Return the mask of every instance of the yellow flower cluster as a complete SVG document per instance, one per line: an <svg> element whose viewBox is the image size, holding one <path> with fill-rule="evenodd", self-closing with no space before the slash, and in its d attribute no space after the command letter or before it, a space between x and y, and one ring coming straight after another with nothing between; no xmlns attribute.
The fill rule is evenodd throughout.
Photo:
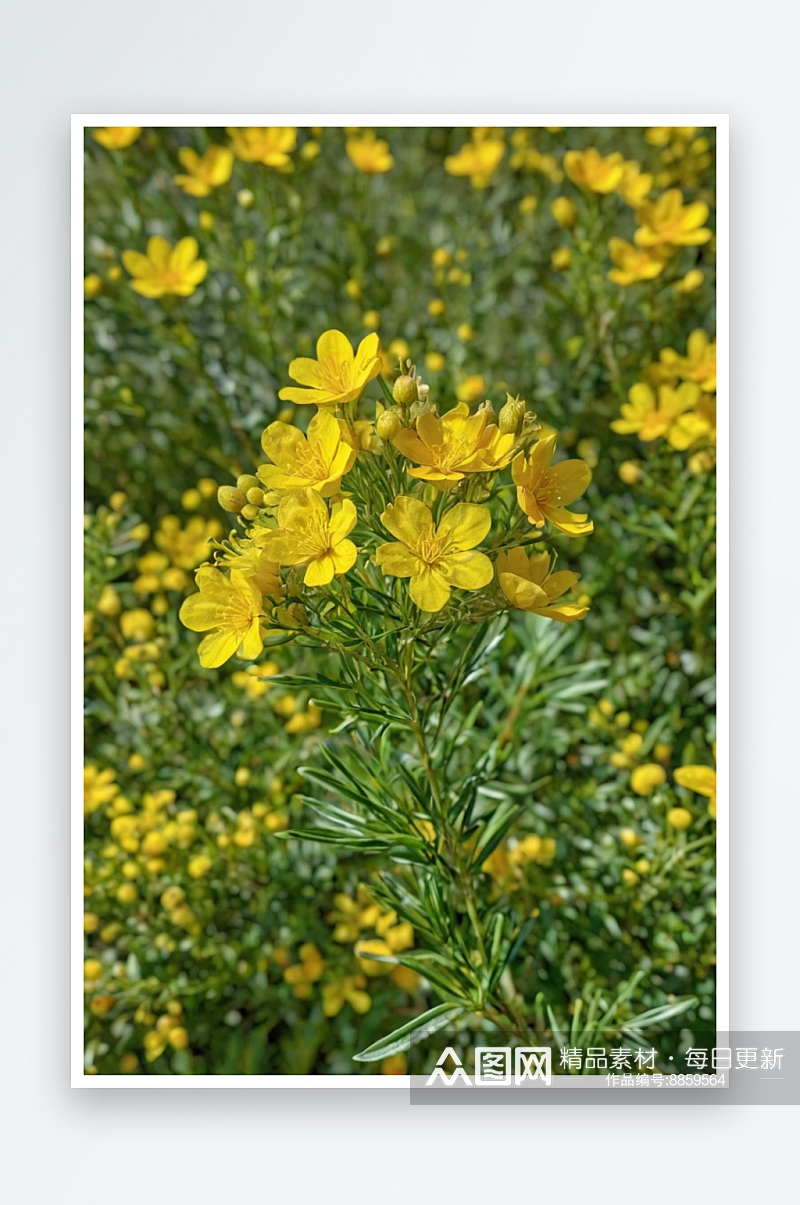
<svg viewBox="0 0 800 1205"><path fill-rule="evenodd" d="M180 619L193 630L207 633L199 648L201 665L216 668L236 653L248 660L258 657L269 624L291 629L304 622L302 606L286 597L299 588L324 588L343 578L357 566L359 514L348 487L350 473L367 457L364 472L373 472L380 456L394 484L393 498L363 535L377 541L371 559L385 577L409 579L409 598L423 613L436 614L449 603L453 590L482 591L496 581L503 604L569 623L586 615L587 607L556 603L578 580L578 574L555 571L547 553L529 555L531 537L510 541L499 534L494 539L495 560L479 549L492 530L492 511L484 502L491 497L496 476L509 466L520 512L515 529L527 523L538 536L548 522L554 530L576 538L594 530L588 516L567 509L587 490L592 472L580 459L553 463L557 437L540 431L521 399L509 397L498 419L488 401L473 412L465 400L440 415L429 402L428 389L408 366L394 383L392 408L378 404L376 427L356 417L356 405L365 388L381 372L382 360L378 335L366 335L355 352L343 332L330 329L317 340L316 359L298 358L288 366L296 385L280 390L281 400L318 406L305 434L281 418L265 429L261 445L270 462L217 491L221 505L251 525L242 539L231 537L223 554L197 571L198 592L183 603ZM155 540L179 567L196 556L204 529L186 535L163 521ZM299 732L316 725L316 716L310 708L305 719L293 715L286 729Z"/></svg>
<svg viewBox="0 0 800 1205"><path fill-rule="evenodd" d="M714 444L716 437L716 345L703 330L696 330L689 336L685 357L670 348L662 350L659 360L645 371L646 381L638 382L630 388L628 402L621 406L621 418L611 421L611 429L620 434L635 434L646 444L664 437L673 448L681 451L703 444ZM711 465L704 459L691 464L693 471L703 471Z"/></svg>

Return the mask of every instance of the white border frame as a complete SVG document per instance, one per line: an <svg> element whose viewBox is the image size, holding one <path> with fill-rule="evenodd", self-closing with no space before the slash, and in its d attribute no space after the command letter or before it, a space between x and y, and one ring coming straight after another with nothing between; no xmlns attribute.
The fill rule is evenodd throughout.
<svg viewBox="0 0 800 1205"><path fill-rule="evenodd" d="M716 1031L724 1033L730 1029L729 898L729 257L729 120L727 114L277 114L215 114L76 114L71 118L71 525L73 536L71 555L71 799L71 999L70 1040L71 1087L83 1088L328 1088L409 1089L410 1077L343 1075L320 1076L234 1075L163 1076L85 1075L83 1063L83 834L82 769L84 756L82 687L83 646L82 631L83 597L82 537L83 527L83 287L84 255L83 153L85 128L112 125L171 126L242 126L268 124L332 127L351 126L506 126L622 127L689 124L717 129L717 281L718 401L717 468L718 514L717 666L718 680L717 723L718 756L717 883L716 969L717 979Z"/></svg>

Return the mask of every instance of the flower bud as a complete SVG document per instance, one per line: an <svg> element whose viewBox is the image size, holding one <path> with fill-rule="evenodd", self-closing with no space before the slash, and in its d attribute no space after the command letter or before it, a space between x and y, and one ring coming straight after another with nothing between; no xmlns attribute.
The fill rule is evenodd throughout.
<svg viewBox="0 0 800 1205"><path fill-rule="evenodd" d="M239 488L231 486L220 486L217 491L217 500L222 509L230 513L240 513L247 500L245 495Z"/></svg>
<svg viewBox="0 0 800 1205"><path fill-rule="evenodd" d="M399 413L395 410L386 410L377 418L376 425L376 430L379 437L385 442L390 442L397 434L401 428L401 421Z"/></svg>
<svg viewBox="0 0 800 1205"><path fill-rule="evenodd" d="M242 474L237 479L237 485L238 489L245 493L252 488L260 488L261 483L257 477L251 474Z"/></svg>
<svg viewBox="0 0 800 1205"><path fill-rule="evenodd" d="M402 375L395 381L392 392L394 400L401 405L409 405L418 399L418 386L415 378L407 375Z"/></svg>
<svg viewBox="0 0 800 1205"><path fill-rule="evenodd" d="M257 518L259 513L259 508L249 503L242 507L241 512L242 516L246 521L251 522Z"/></svg>
<svg viewBox="0 0 800 1205"><path fill-rule="evenodd" d="M512 398L507 394L507 401L501 409L499 417L499 431L504 434L519 434L525 417L526 411L525 401L520 398Z"/></svg>
<svg viewBox="0 0 800 1205"><path fill-rule="evenodd" d="M246 497L249 504L259 507L263 505L264 501L264 491L259 487L253 487L247 490Z"/></svg>

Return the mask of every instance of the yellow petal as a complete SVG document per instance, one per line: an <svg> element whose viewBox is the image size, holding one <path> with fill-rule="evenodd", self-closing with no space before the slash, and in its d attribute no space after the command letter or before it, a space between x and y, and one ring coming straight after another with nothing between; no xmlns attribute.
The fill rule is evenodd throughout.
<svg viewBox="0 0 800 1205"><path fill-rule="evenodd" d="M433 528L433 520L429 507L419 500L404 495L400 495L388 506L381 516L381 521L386 529L397 538L413 548L417 546L419 540L432 534Z"/></svg>
<svg viewBox="0 0 800 1205"><path fill-rule="evenodd" d="M247 633L242 644L241 654L244 659L250 660L254 660L260 655L263 645L263 638L261 625L259 620L256 616L252 621Z"/></svg>
<svg viewBox="0 0 800 1205"><path fill-rule="evenodd" d="M422 573L411 578L409 584L409 592L412 599L421 610L432 613L441 610L450 598L451 592L450 586L438 572L426 566Z"/></svg>
<svg viewBox="0 0 800 1205"><path fill-rule="evenodd" d="M197 632L206 631L216 626L219 621L220 608L219 603L204 597L202 593L196 593L185 600L180 608L179 617L183 625L189 629Z"/></svg>
<svg viewBox="0 0 800 1205"><path fill-rule="evenodd" d="M357 557L357 548L355 544L348 539L343 539L334 546L331 555L333 561L335 574L343 574L348 572L355 562Z"/></svg>
<svg viewBox="0 0 800 1205"><path fill-rule="evenodd" d="M217 632L212 632L201 641L198 650L199 659L202 666L206 668L216 668L222 665L235 654L241 642L241 634L227 630L222 630Z"/></svg>
<svg viewBox="0 0 800 1205"><path fill-rule="evenodd" d="M678 784L704 796L711 797L716 793L716 771L708 766L683 766L675 770L675 779Z"/></svg>
<svg viewBox="0 0 800 1205"><path fill-rule="evenodd" d="M304 584L310 587L324 585L331 582L336 571L334 559L329 552L314 560L309 563L304 576Z"/></svg>
<svg viewBox="0 0 800 1205"><path fill-rule="evenodd" d="M168 268L171 251L170 245L162 236L152 236L149 240L147 246L147 256L158 268Z"/></svg>
<svg viewBox="0 0 800 1205"><path fill-rule="evenodd" d="M421 574L424 570L426 564L403 543L386 543L377 549L375 555L378 564L385 575L400 577L408 577Z"/></svg>
<svg viewBox="0 0 800 1205"><path fill-rule="evenodd" d="M334 542L344 538L353 530L357 521L357 513L354 503L349 499L345 499L341 502L336 504L332 508L328 525L328 529Z"/></svg>
<svg viewBox="0 0 800 1205"><path fill-rule="evenodd" d="M439 568L441 573L452 586L464 589L477 590L485 586L492 580L494 573L492 563L487 556L479 552L473 551L462 551L446 556L440 564Z"/></svg>
<svg viewBox="0 0 800 1205"><path fill-rule="evenodd" d="M453 507L440 522L437 529L437 540L449 539L448 551L457 552L472 549L484 539L491 527L491 516L489 510L484 506L468 503L461 503Z"/></svg>
<svg viewBox="0 0 800 1205"><path fill-rule="evenodd" d="M561 462L550 469L547 476L548 494L548 503L558 505L567 505L581 496L586 490L591 481L591 470L583 461L576 459Z"/></svg>
<svg viewBox="0 0 800 1205"><path fill-rule="evenodd" d="M319 365L317 361L313 359L300 357L291 361L288 368L288 375L295 381L302 385L316 387L320 387Z"/></svg>
<svg viewBox="0 0 800 1205"><path fill-rule="evenodd" d="M266 455L277 465L287 461L292 464L300 458L306 448L306 440L302 433L294 426L280 421L274 421L262 432L261 445Z"/></svg>
<svg viewBox="0 0 800 1205"><path fill-rule="evenodd" d="M338 365L350 363L355 359L350 342L344 334L337 330L330 330L323 333L317 341L316 350L318 361L331 360Z"/></svg>

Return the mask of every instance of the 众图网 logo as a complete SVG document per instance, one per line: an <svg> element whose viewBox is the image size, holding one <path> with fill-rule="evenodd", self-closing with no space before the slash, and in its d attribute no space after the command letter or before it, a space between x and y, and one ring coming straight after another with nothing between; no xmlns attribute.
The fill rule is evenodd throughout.
<svg viewBox="0 0 800 1205"><path fill-rule="evenodd" d="M526 1081L542 1080L548 1087L551 1083L551 1049L546 1047L518 1047L513 1051L507 1047L476 1047L474 1051L475 1074L473 1080L468 1076L458 1055L452 1047L446 1047L440 1057L433 1072L426 1082L426 1087L440 1079L448 1088L457 1082L476 1087L520 1085ZM449 1059L453 1069L448 1073L446 1066ZM512 1074L512 1054L513 1058L513 1079Z"/></svg>

